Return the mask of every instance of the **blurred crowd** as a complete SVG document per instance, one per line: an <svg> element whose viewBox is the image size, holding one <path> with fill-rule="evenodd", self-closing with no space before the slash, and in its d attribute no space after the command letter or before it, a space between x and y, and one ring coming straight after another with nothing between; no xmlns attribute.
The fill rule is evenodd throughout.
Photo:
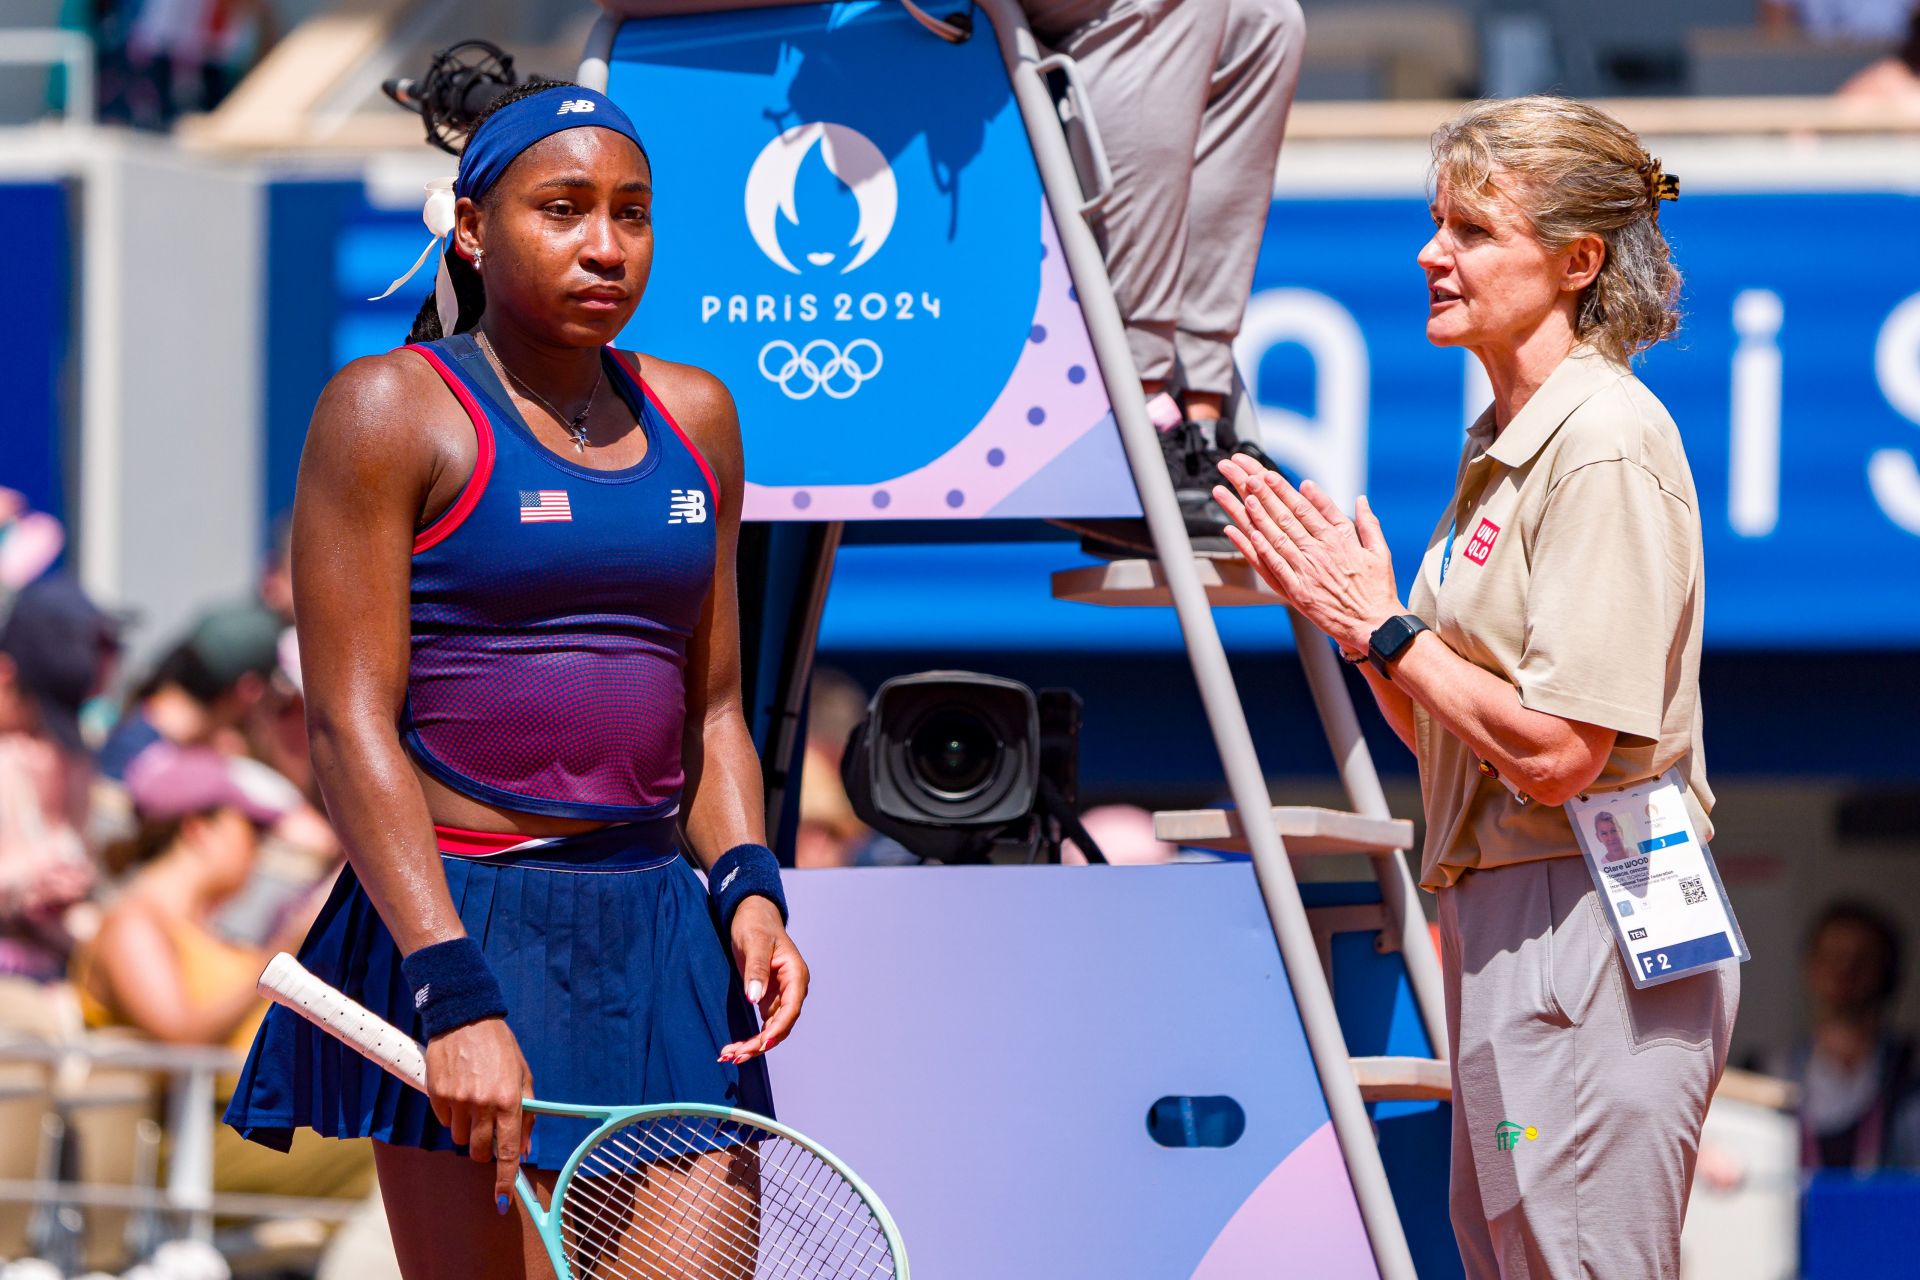
<svg viewBox="0 0 1920 1280"><path fill-rule="evenodd" d="M297 947L344 859L322 811L307 754L301 679L282 541L250 596L209 606L138 672L122 671L122 638L131 621L96 603L57 565L63 542L59 524L0 489L0 1038L69 1044L87 1035L135 1037L167 1044L245 1049L265 1009L254 983L272 952ZM214 1191L365 1198L371 1191L371 1155L365 1144L298 1142L291 1160L252 1145L220 1126L214 1131ZM0 1141L32 1150L34 1134L0 1133Z"/></svg>
<svg viewBox="0 0 1920 1280"><path fill-rule="evenodd" d="M278 27L270 0L62 0L59 17L61 27L86 33L94 42L97 74L97 111L100 121L163 130L183 113L211 110L227 95L278 36Z"/></svg>

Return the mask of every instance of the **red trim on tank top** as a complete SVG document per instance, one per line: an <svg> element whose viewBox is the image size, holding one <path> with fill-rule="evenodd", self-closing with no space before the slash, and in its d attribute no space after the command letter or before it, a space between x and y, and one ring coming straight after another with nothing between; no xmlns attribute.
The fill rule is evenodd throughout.
<svg viewBox="0 0 1920 1280"><path fill-rule="evenodd" d="M717 505L721 494L713 472L701 452L674 418L641 375L637 362L627 353L615 350L615 357L626 369L647 399L666 421L693 457L705 477Z"/></svg>
<svg viewBox="0 0 1920 1280"><path fill-rule="evenodd" d="M414 539L411 553L418 555L445 540L461 525L477 504L485 489L494 464L495 447L491 426L484 412L466 387L434 351L422 345L412 344L404 348L424 357L452 391L474 425L477 442L477 456L473 472L452 505Z"/></svg>
<svg viewBox="0 0 1920 1280"><path fill-rule="evenodd" d="M548 843L543 839L516 834L474 831L435 823L436 846L441 852L465 856L487 856L506 852L525 845Z"/></svg>

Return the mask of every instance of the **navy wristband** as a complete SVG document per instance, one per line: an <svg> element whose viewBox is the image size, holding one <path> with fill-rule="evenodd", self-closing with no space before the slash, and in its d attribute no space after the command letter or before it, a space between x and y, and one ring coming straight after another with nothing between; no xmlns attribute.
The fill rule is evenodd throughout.
<svg viewBox="0 0 1920 1280"><path fill-rule="evenodd" d="M714 864L708 874L710 899L723 931L730 930L731 920L740 903L750 896L762 896L775 903L784 924L788 917L788 910L781 884L779 863L771 850L762 845L744 844L727 851Z"/></svg>
<svg viewBox="0 0 1920 1280"><path fill-rule="evenodd" d="M489 1018L504 1018L508 1012L501 987L478 943L466 936L426 946L402 958L401 970L412 992L414 1005L429 1041L449 1031Z"/></svg>

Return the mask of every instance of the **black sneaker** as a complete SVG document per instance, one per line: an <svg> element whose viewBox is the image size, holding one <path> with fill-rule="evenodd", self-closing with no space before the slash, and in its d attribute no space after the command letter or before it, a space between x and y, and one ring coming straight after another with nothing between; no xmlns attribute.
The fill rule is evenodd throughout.
<svg viewBox="0 0 1920 1280"><path fill-rule="evenodd" d="M1216 444L1209 449L1205 465L1217 477L1217 463L1236 454L1244 455L1263 467L1286 475L1290 482L1295 481L1295 477L1288 473L1267 454L1255 440L1241 440L1235 435L1226 420L1222 419L1216 425L1215 434Z"/></svg>
<svg viewBox="0 0 1920 1280"><path fill-rule="evenodd" d="M1161 450L1189 538L1196 555L1229 558L1238 555L1224 534L1228 519L1211 496L1212 487L1221 481L1216 464L1221 455L1207 440L1201 424L1187 420L1160 434ZM1158 555L1144 518L1054 522L1081 534L1083 551L1107 559L1131 559Z"/></svg>

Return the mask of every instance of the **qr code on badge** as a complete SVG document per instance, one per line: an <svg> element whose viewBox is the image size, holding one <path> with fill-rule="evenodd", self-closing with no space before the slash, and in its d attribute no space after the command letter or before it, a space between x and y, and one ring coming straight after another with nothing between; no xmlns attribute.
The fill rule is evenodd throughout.
<svg viewBox="0 0 1920 1280"><path fill-rule="evenodd" d="M1708 896L1703 886L1701 877L1696 876L1680 878L1679 885L1683 895L1684 904L1688 906L1704 904L1707 900Z"/></svg>

